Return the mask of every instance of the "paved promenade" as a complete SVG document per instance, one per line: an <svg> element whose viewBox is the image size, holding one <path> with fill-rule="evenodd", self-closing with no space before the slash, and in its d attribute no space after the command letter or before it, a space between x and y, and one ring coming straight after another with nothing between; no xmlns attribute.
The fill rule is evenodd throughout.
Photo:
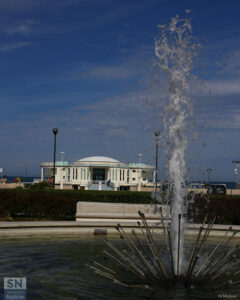
<svg viewBox="0 0 240 300"><path fill-rule="evenodd" d="M121 225L125 227L127 232L131 232L132 228L138 231L138 227L136 221L112 220L97 220L85 219L82 221L48 221L14 222L0 222L0 238L13 238L22 237L37 238L45 236L65 236L69 237L74 236L92 236L101 235L110 237L119 235L115 228L116 224L120 223ZM221 225L215 224L210 233L210 237L214 237L223 236L229 228L230 225ZM186 236L194 236L198 234L198 231L201 224L187 224ZM160 222L152 221L153 222L148 222L154 232L161 232L163 229ZM233 225L231 229L239 232L235 235L235 239L240 240L240 226Z"/></svg>

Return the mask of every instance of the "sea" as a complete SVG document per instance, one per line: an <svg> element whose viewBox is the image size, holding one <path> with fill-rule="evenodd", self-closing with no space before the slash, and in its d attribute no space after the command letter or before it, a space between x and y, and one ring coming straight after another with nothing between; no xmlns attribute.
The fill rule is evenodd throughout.
<svg viewBox="0 0 240 300"><path fill-rule="evenodd" d="M40 179L40 177L32 177L16 176L6 176L8 184L9 183L13 183L15 178L19 177L22 183L23 182L27 183L31 183L36 179Z"/></svg>

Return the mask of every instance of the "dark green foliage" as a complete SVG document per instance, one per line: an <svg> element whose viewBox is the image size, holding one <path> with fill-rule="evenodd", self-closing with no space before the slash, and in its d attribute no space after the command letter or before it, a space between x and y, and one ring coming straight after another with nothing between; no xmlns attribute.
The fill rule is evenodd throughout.
<svg viewBox="0 0 240 300"><path fill-rule="evenodd" d="M153 203L150 192L129 192L91 191L69 190L54 190L47 187L43 189L39 188L31 189L0 189L0 220L7 217L15 219L22 219L57 220L75 220L76 208L76 203L79 201L117 203ZM188 205L188 214L191 221L198 223L202 222L206 213L210 217L217 216L216 222L222 224L231 224L240 225L240 196L212 195L194 195L194 202ZM190 193L188 199L192 198Z"/></svg>
<svg viewBox="0 0 240 300"><path fill-rule="evenodd" d="M204 218L208 213L208 219L216 216L216 223L223 224L227 224L240 225L240 195L233 196L229 195L203 195L197 194L194 198L194 203L189 204L188 211L188 215L191 220L195 223L202 223Z"/></svg>
<svg viewBox="0 0 240 300"><path fill-rule="evenodd" d="M0 219L6 217L10 217L14 219L19 218L33 218L38 219L61 220L74 220L76 212L76 204L78 201L101 202L124 203L151 203L152 201L151 196L150 198L151 193L143 192L126 192L90 191L68 190L55 190L47 188L42 189L40 188L36 188L32 189L23 189L21 190L17 189L11 190L4 189L0 190Z"/></svg>
<svg viewBox="0 0 240 300"><path fill-rule="evenodd" d="M46 181L42 181L38 183L30 184L26 187L28 188L33 189L40 189L40 190L48 188L52 188L52 186Z"/></svg>

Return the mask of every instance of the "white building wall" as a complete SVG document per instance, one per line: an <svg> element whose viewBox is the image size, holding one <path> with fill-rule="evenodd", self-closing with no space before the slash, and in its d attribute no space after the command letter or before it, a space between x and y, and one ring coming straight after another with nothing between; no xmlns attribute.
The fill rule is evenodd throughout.
<svg viewBox="0 0 240 300"><path fill-rule="evenodd" d="M154 177L152 173L154 172L153 168L145 169L143 170L139 168L125 167L121 168L117 166L105 166L106 172L106 180L110 180L114 183L116 187L123 185L137 186L149 183L149 182L154 183ZM77 164L72 166L56 166L56 171L55 180L56 184L61 184L62 181L64 185L65 184L73 184L84 186L86 186L92 178L92 171L94 167L94 164L89 166L77 166ZM52 167L49 162L49 166L43 167L41 171L41 177L43 180L45 172L51 174Z"/></svg>

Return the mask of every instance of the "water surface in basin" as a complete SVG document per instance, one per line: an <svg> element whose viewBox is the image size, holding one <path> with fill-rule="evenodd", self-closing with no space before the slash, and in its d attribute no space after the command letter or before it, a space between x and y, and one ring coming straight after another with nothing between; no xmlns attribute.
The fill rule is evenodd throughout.
<svg viewBox="0 0 240 300"><path fill-rule="evenodd" d="M219 299L219 293L210 293L197 288L189 294L181 287L169 290L159 288L158 290L153 292L143 288L131 288L119 285L94 273L85 263L91 264L91 260L95 260L105 265L109 265L109 261L103 253L104 248L109 250L102 239L88 240L81 240L78 238L75 237L71 238L46 238L30 240L31 239L3 240L0 243L0 295L3 296L3 277L27 277L27 299L107 299L105 300L114 299L173 299ZM223 294L240 296L240 290L236 288L231 290L225 290ZM121 248L123 244L119 241L115 240L112 242Z"/></svg>

